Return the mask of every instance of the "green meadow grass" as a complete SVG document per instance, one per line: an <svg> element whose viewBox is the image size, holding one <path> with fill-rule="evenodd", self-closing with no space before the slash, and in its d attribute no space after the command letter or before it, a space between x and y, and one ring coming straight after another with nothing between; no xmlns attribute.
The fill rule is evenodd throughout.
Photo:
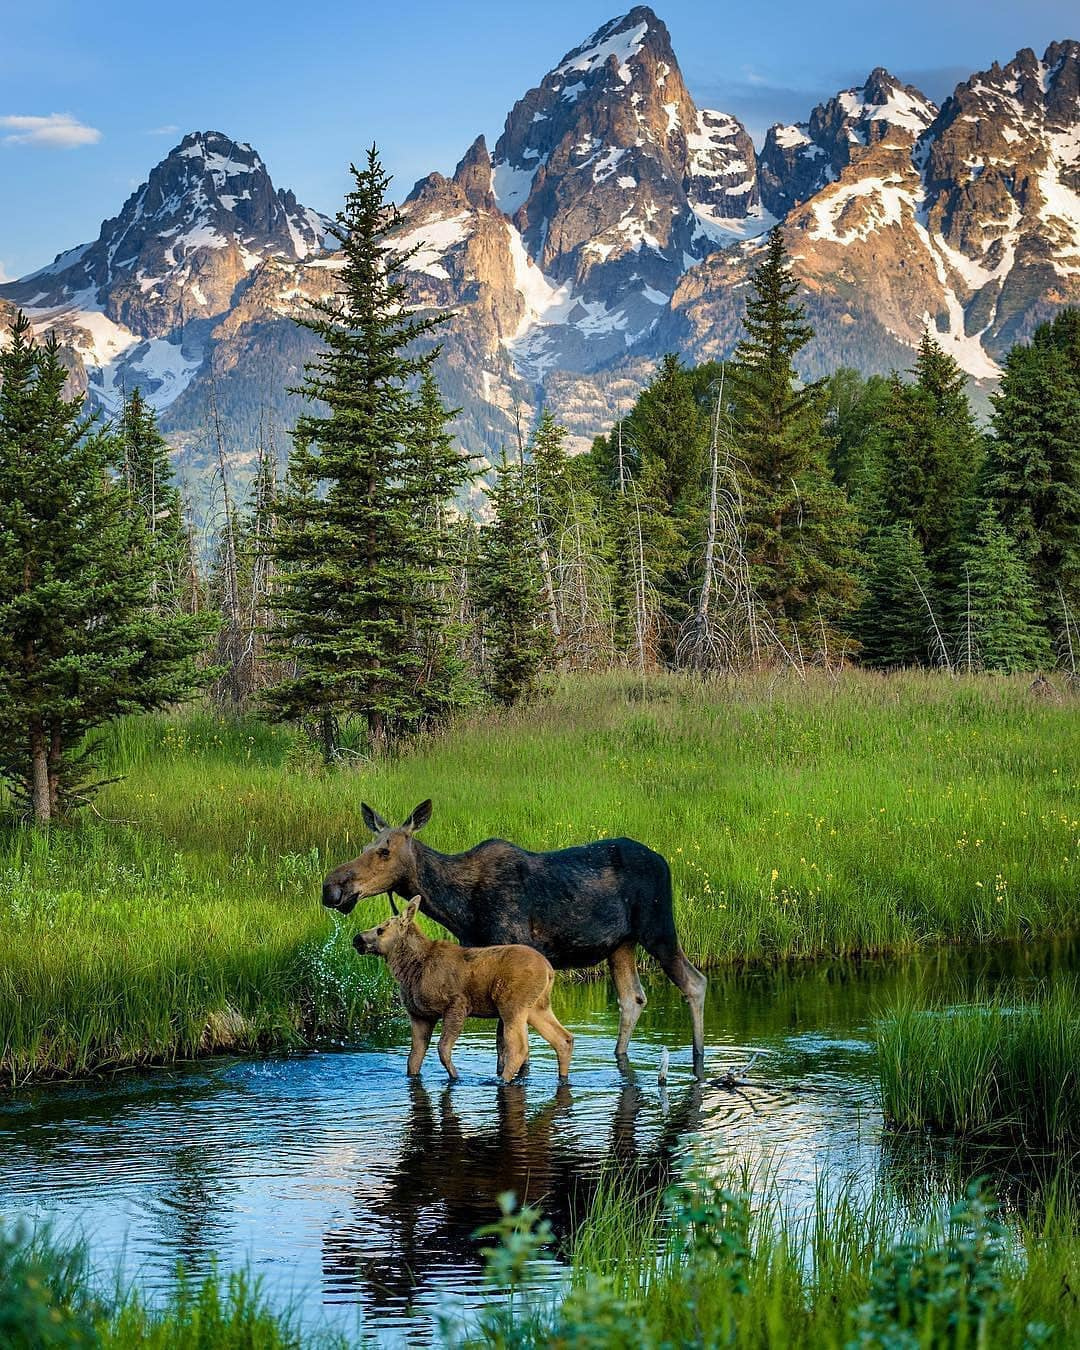
<svg viewBox="0 0 1080 1350"><path fill-rule="evenodd" d="M1015 1141L1026 1147L1076 1155L1080 1148L1080 994L1076 981L1067 978L1038 993L1015 996L999 990L983 1002L969 1006L899 1007L881 1019L875 1028L885 1118L901 1128L927 1128L984 1141Z"/></svg>
<svg viewBox="0 0 1080 1350"><path fill-rule="evenodd" d="M317 901L322 874L363 847L362 800L397 820L428 795L436 805L424 839L447 852L499 835L533 849L551 849L607 835L630 834L671 860L678 925L686 951L705 965L882 952L939 943L992 941L1061 932L1080 926L1080 704L1036 700L1021 679L949 679L933 674L882 677L852 672L837 680L761 679L724 686L665 677L580 676L560 682L544 702L513 712L484 711L390 759L350 761L328 772L299 737L249 719L231 723L197 711L128 720L111 730L102 776L121 775L74 826L44 834L16 825L0 832L0 1064L11 1082L213 1051L290 1044L319 1033L355 1031L395 1006L382 967L355 959L348 939L386 903L371 900L339 928Z"/></svg>

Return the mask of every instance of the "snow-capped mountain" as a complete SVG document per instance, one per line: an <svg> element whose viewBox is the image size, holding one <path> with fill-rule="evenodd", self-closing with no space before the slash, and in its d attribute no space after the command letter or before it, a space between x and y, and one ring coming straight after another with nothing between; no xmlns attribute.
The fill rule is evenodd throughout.
<svg viewBox="0 0 1080 1350"><path fill-rule="evenodd" d="M76 376L103 411L114 412L126 388L138 384L154 407L165 410L179 398L208 360L214 322L232 313L267 260L297 262L323 250L327 220L297 203L292 193L274 189L262 159L251 147L214 132L189 134L151 173L114 219L104 222L97 240L60 255L51 265L3 289L6 298L19 304L40 326L61 332L74 359Z"/></svg>
<svg viewBox="0 0 1080 1350"><path fill-rule="evenodd" d="M1080 303L1080 43L1053 43L1041 60L1025 48L1004 68L996 65L960 84L939 111L915 90L876 70L863 89L846 91L815 110L805 125L771 128L761 155L760 178L764 200L784 216L786 236L819 333L807 363L812 374L844 361L866 370L909 365L909 350L928 328L976 381L996 380L1004 352L1062 304ZM683 282L672 309L683 321L670 330L700 355L725 351L736 320L722 299L745 275L745 263L732 257L715 257Z"/></svg>
<svg viewBox="0 0 1080 1350"><path fill-rule="evenodd" d="M993 381L1003 352L1061 304L1080 303L1080 43L1054 43L1040 59L1028 50L963 82L941 108L882 68L813 109L805 122L771 128L758 155L737 118L696 106L683 80L665 25L642 5L607 23L567 54L513 106L492 151L479 136L449 178L435 172L417 183L402 205L402 246L423 245L408 262L413 303L450 310L438 375L448 402L462 407L458 432L471 450L488 454L512 440L543 398L567 424L580 447L630 404L660 353L677 348L695 357L724 356L738 339L747 278L766 230L780 219L818 336L803 355L809 376L847 363L866 371L907 367L924 328L933 330L975 380ZM240 459L268 428L287 429L297 410L287 388L300 382L312 340L292 320L311 299L333 291L338 260L327 248L326 219L274 186L254 149L211 132L186 136L91 243L73 250L32 276L0 287L0 304L16 302L67 340L76 377L105 412L115 408L124 388L139 382L191 466L205 462L213 423Z"/></svg>

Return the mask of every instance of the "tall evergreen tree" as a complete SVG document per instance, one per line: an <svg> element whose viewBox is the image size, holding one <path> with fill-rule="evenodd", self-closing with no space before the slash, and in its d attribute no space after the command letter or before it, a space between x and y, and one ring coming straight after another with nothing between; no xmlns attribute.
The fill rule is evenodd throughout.
<svg viewBox="0 0 1080 1350"><path fill-rule="evenodd" d="M861 661L880 670L951 661L949 653L944 651L935 631L942 621L932 610L932 580L921 545L909 521L900 521L882 528L870 538L867 553L865 592L852 626L860 645Z"/></svg>
<svg viewBox="0 0 1080 1350"><path fill-rule="evenodd" d="M991 506L982 511L962 565L962 593L956 608L962 619L956 640L959 664L968 669L1013 672L1035 669L1047 665L1051 655L1045 627L1041 621L1036 590L1024 563Z"/></svg>
<svg viewBox="0 0 1080 1350"><path fill-rule="evenodd" d="M316 305L313 316L302 321L323 343L301 392L328 407L325 416L309 411L296 422L288 483L278 503L276 557L281 568L276 599L278 651L296 659L296 672L268 692L271 713L283 719L316 719L325 758L336 755L341 717L363 718L371 745L422 723L433 704L434 691L425 684L423 657L415 642L421 608L431 603L425 588L427 557L422 520L433 491L417 477L421 416L413 387L435 358L435 352L419 353L416 346L445 316L419 314L408 305L402 270L410 255L394 248L399 215L386 198L389 179L373 146L362 171L353 167L354 185L332 230L343 246L338 295Z"/></svg>
<svg viewBox="0 0 1080 1350"><path fill-rule="evenodd" d="M152 600L159 559L142 512L131 510L131 495L109 472L121 451L83 415L83 397L64 398L67 376L55 338L35 346L28 320L20 314L12 326L9 343L0 350L0 608L0 776L29 807L42 825L85 798L92 750L86 735L121 714L160 707L191 694L200 682L195 659L206 639L205 624L189 615L162 613Z"/></svg>
<svg viewBox="0 0 1080 1350"><path fill-rule="evenodd" d="M156 414L137 386L125 398L113 439L118 451L117 467L132 498L143 516L156 562L152 582L152 602L164 611L193 609L192 582L192 542L185 518L184 505L169 456L169 446L158 427Z"/></svg>
<svg viewBox="0 0 1080 1350"><path fill-rule="evenodd" d="M858 532L851 505L829 475L824 425L826 392L820 383L799 386L793 361L814 333L796 299L798 288L789 268L781 227L771 230L764 260L754 272L744 320L746 335L737 348L733 377L735 434L745 466L744 498L747 521L747 543L752 585L783 642L811 651L836 634L857 599L855 544Z"/></svg>
<svg viewBox="0 0 1080 1350"><path fill-rule="evenodd" d="M1080 310L1067 310L1037 330L1032 344L1013 346L1007 357L999 391L993 396L992 435L988 438L983 490L986 500L992 505L1036 585L1044 620L1053 631L1061 627L1061 597L1074 611L1080 608Z"/></svg>
<svg viewBox="0 0 1080 1350"><path fill-rule="evenodd" d="M412 459L404 468L403 487L414 495L419 533L419 569L420 603L413 609L411 643L420 658L417 687L421 702L420 725L433 725L447 718L454 709L474 701L475 692L462 655L468 639L453 592L457 545L462 541L453 534L453 504L474 477L473 458L462 450L446 426L459 410L447 410L429 366L421 372L417 403L417 424Z"/></svg>
<svg viewBox="0 0 1080 1350"><path fill-rule="evenodd" d="M531 695L551 655L552 637L547 621L547 602L537 551L534 497L523 465L508 462L504 453L495 470L495 482L488 490L493 519L481 529L476 576L477 603L481 612L488 686L494 699L509 706Z"/></svg>

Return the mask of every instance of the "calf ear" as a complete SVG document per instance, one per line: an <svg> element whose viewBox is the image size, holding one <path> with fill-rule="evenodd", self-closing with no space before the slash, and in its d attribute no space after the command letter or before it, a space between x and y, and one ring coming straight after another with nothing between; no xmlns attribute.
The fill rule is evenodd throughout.
<svg viewBox="0 0 1080 1350"><path fill-rule="evenodd" d="M416 807L410 816L403 824L401 828L411 833L423 827L431 817L432 811L432 800L427 799Z"/></svg>
<svg viewBox="0 0 1080 1350"><path fill-rule="evenodd" d="M420 908L421 902L421 896L416 895L409 903L404 912L404 922L406 926L412 923L415 919Z"/></svg>
<svg viewBox="0 0 1080 1350"><path fill-rule="evenodd" d="M364 824L374 834L390 828L387 822L366 803L362 803L361 812Z"/></svg>

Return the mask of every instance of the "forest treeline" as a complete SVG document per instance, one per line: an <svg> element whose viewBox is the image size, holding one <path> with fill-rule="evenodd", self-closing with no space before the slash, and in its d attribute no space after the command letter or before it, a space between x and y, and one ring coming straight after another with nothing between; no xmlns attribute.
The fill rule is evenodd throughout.
<svg viewBox="0 0 1080 1350"><path fill-rule="evenodd" d="M301 391L311 401L297 423L285 472L261 449L251 494L237 501L223 454L218 465L219 519L210 559L200 558L153 411L136 388L113 423L100 426L66 390L67 373L55 338L39 343L19 315L0 354L0 774L16 804L43 823L91 795L93 729L126 712L165 706L207 686L217 704L307 726L328 762L347 750L370 753L488 699L509 705L530 695L548 670L677 668L710 675L770 668L939 666L950 671L1078 670L1080 594L1080 310L1064 310L1009 352L987 429L976 424L962 370L928 333L909 372L865 378L848 368L811 384L797 378L798 355L812 335L776 228L749 285L743 337L729 361L693 367L669 353L629 413L576 456L550 410L491 467L477 464L457 446L433 372L441 316L409 308L387 178L373 148L333 228L343 251L339 292L301 320L321 341ZM487 505L477 518L457 507L483 467Z"/></svg>

